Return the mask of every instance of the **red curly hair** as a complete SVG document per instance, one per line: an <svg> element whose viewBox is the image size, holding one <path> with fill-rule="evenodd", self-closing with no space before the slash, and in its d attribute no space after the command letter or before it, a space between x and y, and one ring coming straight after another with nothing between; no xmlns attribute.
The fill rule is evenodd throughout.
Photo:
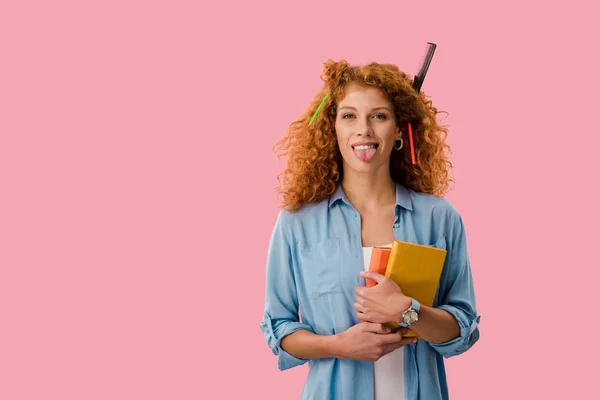
<svg viewBox="0 0 600 400"><path fill-rule="evenodd" d="M440 196L446 193L452 180L449 176L452 165L447 156L451 150L445 142L448 129L437 122L438 111L423 92L418 93L413 89L410 77L395 65L372 63L361 67L351 66L344 60L337 62L329 59L324 65L321 78L325 83L308 108L299 119L291 123L285 136L275 145L274 150L278 156L287 155L287 167L278 176L279 192L283 197L282 206L291 211L295 211L308 203L319 202L334 193L343 175L342 160L335 132L335 124L337 103L345 97L345 89L348 84L355 83L377 87L393 106L396 122L402 131L410 121L412 125L416 162L413 166L409 145L398 151L393 151L390 162L390 171L393 181L416 191ZM326 94L328 97L316 119L309 125L309 121Z"/></svg>

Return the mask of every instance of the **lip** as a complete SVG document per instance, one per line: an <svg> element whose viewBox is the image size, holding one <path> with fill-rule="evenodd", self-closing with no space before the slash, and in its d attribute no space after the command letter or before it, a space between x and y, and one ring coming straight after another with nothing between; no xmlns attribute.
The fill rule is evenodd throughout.
<svg viewBox="0 0 600 400"><path fill-rule="evenodd" d="M360 143L355 143L350 146L353 148L357 146L364 145L375 145L377 148L379 145L379 144L375 142L358 142Z"/></svg>

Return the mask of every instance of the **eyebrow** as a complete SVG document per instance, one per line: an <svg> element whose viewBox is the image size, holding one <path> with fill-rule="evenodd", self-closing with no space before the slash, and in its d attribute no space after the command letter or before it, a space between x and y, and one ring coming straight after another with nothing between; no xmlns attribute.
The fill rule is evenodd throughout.
<svg viewBox="0 0 600 400"><path fill-rule="evenodd" d="M392 112L390 108L386 106L380 106L372 109L371 111L373 111L377 110L382 109L386 110L391 113ZM349 106L343 106L338 109L340 110L347 109L356 110L356 108Z"/></svg>

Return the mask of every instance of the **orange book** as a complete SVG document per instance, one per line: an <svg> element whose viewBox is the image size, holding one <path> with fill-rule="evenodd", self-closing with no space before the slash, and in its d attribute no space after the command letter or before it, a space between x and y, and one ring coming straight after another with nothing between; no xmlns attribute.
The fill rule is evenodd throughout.
<svg viewBox="0 0 600 400"><path fill-rule="evenodd" d="M382 275L385 275L387 266L391 252L392 248L382 247L374 247L372 250L370 263L369 266L369 271L376 272ZM377 283L374 279L365 278L365 287L374 287Z"/></svg>
<svg viewBox="0 0 600 400"><path fill-rule="evenodd" d="M390 256L392 248L378 247L373 247L372 253L370 262L369 271L378 273L385 276L387 266ZM372 287L376 285L376 281L369 279L365 279L367 287Z"/></svg>

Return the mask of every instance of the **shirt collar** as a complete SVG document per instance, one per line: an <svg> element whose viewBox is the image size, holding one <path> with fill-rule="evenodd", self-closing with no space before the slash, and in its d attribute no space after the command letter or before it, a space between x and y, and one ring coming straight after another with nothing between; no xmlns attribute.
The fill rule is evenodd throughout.
<svg viewBox="0 0 600 400"><path fill-rule="evenodd" d="M409 190L400 184L396 183L396 206L402 207L411 211L413 210L412 205L411 194ZM338 201L342 201L349 205L350 203L346 196L344 192L341 184L338 184L336 190L329 198L329 208L333 205Z"/></svg>

